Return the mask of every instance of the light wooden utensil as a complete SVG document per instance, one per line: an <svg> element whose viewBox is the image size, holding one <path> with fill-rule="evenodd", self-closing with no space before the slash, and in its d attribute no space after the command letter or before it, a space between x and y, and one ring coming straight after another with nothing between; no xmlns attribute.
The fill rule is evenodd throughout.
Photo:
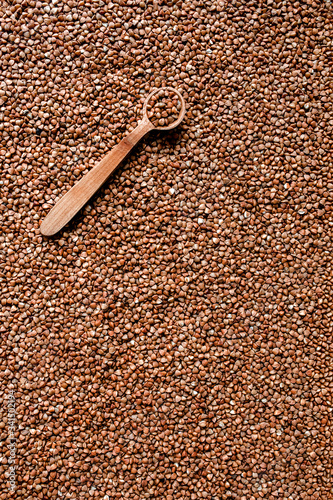
<svg viewBox="0 0 333 500"><path fill-rule="evenodd" d="M137 143L149 132L153 130L169 130L174 128L179 125L185 114L185 102L179 91L172 88L159 88L152 91L146 99L143 108L143 118L138 124L136 128L124 138L94 167L62 197L50 211L40 226L41 233L46 236L52 236L62 229L88 201L103 184L119 165L129 154ZM155 126L148 117L147 106L152 96L162 91L166 90L176 94L180 100L181 106L178 118L172 123L164 127Z"/></svg>

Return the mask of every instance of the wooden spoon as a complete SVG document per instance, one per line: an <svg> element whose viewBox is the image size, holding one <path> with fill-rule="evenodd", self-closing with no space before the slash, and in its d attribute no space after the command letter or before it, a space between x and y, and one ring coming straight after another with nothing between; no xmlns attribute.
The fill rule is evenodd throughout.
<svg viewBox="0 0 333 500"><path fill-rule="evenodd" d="M129 154L137 143L149 132L153 130L169 130L175 128L183 120L185 113L185 102L179 91L172 88L162 88L158 89L154 89L148 96L145 101L143 109L143 118L138 124L136 128L123 139L94 167L62 197L50 211L40 226L41 233L46 236L52 236L62 229L88 201L94 194L104 183L112 173ZM178 118L172 123L167 126L163 127L156 126L149 120L147 112L147 106L152 96L164 90L175 93L178 97L181 103L181 109Z"/></svg>

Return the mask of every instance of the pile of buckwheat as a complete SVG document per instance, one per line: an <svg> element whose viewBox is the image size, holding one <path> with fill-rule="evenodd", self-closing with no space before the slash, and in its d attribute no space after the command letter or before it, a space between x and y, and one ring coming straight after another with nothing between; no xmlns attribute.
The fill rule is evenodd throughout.
<svg viewBox="0 0 333 500"><path fill-rule="evenodd" d="M1 324L1 472L4 478L0 499L221 500L327 499L332 498L333 281L332 76L332 5L330 1L244 0L189 1L3 0L1 5L0 78L1 241L2 263ZM152 132L72 222L54 238L41 237L40 223L57 201L141 120L144 100L152 88L178 88L186 100L186 117L180 126L168 133ZM9 475L11 457L15 457L15 467Z"/></svg>

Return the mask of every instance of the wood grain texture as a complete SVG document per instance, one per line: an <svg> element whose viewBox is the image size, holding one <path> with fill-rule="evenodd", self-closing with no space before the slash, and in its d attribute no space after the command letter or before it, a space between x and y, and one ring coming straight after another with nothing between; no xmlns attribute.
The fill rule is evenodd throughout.
<svg viewBox="0 0 333 500"><path fill-rule="evenodd" d="M119 165L128 155L137 143L150 131L155 128L152 124L144 115L143 119L134 130L123 139L94 167L59 200L43 221L40 227L41 233L46 236L52 236L62 229L89 200L104 183Z"/></svg>

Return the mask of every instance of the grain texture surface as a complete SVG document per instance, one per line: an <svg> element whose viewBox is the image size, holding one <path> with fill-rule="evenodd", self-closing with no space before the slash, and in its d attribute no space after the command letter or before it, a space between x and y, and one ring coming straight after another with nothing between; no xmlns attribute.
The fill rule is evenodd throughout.
<svg viewBox="0 0 333 500"><path fill-rule="evenodd" d="M322 500L332 498L332 304L333 300L332 133L332 3L328 1L125 1L1 1L0 81L1 243L2 259L1 330L1 473L4 479L0 500L8 499L251 500L257 499ZM143 142L66 229L54 238L42 237L40 223L57 200L138 124L145 97L152 87L175 86L181 90L188 105L185 121L173 132L158 133ZM11 493L9 478L4 477L10 466L8 396L15 397L16 491Z"/></svg>

